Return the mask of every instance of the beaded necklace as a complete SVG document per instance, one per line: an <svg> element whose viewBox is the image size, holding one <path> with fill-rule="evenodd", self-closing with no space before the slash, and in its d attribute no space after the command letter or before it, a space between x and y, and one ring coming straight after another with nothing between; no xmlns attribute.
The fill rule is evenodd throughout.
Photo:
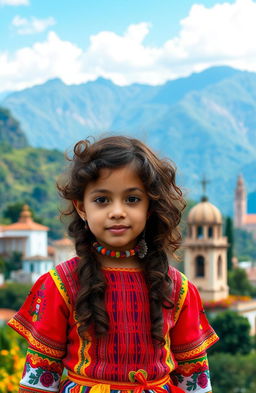
<svg viewBox="0 0 256 393"><path fill-rule="evenodd" d="M147 250L147 246L145 250L145 246L144 243L142 248L142 242L141 240L133 249L122 251L110 250L105 247L103 247L99 242L95 242L94 241L93 246L98 253L102 255L111 257L119 259L120 258L128 258L134 256L138 253L139 258L143 258L146 254Z"/></svg>

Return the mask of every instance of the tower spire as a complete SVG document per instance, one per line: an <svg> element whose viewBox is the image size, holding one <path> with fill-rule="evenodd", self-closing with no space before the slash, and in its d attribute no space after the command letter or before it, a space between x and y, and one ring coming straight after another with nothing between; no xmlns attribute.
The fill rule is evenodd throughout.
<svg viewBox="0 0 256 393"><path fill-rule="evenodd" d="M203 191L201 199L202 202L208 201L208 198L206 192L207 184L211 182L206 178L205 173L202 177L202 178L200 182L202 186L202 191Z"/></svg>

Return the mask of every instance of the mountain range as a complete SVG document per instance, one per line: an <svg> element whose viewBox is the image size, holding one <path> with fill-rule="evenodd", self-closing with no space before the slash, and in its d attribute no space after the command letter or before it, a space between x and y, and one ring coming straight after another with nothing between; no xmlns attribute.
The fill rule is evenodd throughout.
<svg viewBox="0 0 256 393"><path fill-rule="evenodd" d="M232 214L234 190L238 174L242 173L245 178L248 191L252 193L256 190L256 74L227 67L213 67L185 78L170 81L160 86L152 86L136 84L120 87L103 78L79 85L66 85L59 79L50 80L44 84L7 95L0 104L9 109L17 120L18 119L30 145L34 147L63 150L70 149L77 140L91 136L118 134L130 135L142 139L158 153L173 160L177 166L178 181L188 198L198 200L202 193L201 179L204 175L209 180L207 191L210 201L217 205L224 214ZM250 209L256 211L255 198L250 198Z"/></svg>

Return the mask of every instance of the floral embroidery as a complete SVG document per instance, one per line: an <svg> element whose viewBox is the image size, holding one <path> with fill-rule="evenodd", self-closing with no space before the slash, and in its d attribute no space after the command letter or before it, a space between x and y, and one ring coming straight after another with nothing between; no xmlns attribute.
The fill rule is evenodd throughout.
<svg viewBox="0 0 256 393"><path fill-rule="evenodd" d="M45 372L43 369L39 368L38 368L29 374L29 384L34 385L38 385L39 380L41 384L46 387L52 386L54 382L59 380L59 375L56 373L52 373L48 371Z"/></svg>
<svg viewBox="0 0 256 393"><path fill-rule="evenodd" d="M209 376L209 372L207 369L205 372L201 373L197 373L193 374L191 380L188 380L186 383L187 389L188 391L192 391L196 390L199 385L201 388L205 388L208 384Z"/></svg>
<svg viewBox="0 0 256 393"><path fill-rule="evenodd" d="M52 385L54 381L54 378L52 373L48 371L44 372L43 372L40 378L40 381L43 386L48 387Z"/></svg>
<svg viewBox="0 0 256 393"><path fill-rule="evenodd" d="M196 391L200 388L205 389L210 383L210 379L209 370L205 370L204 372L194 373L190 378L177 374L173 375L172 378L173 384L182 388L185 389L190 392Z"/></svg>
<svg viewBox="0 0 256 393"><path fill-rule="evenodd" d="M207 376L206 372L204 372L200 374L197 379L197 383L201 388L205 388L207 386L208 382L208 377L209 373L207 371L208 375Z"/></svg>
<svg viewBox="0 0 256 393"><path fill-rule="evenodd" d="M188 392L197 393L195 392L205 393L211 391L210 375L208 365L207 355L202 356L204 357L197 358L189 361L179 362L179 366L171 376L173 384Z"/></svg>
<svg viewBox="0 0 256 393"><path fill-rule="evenodd" d="M32 299L31 304L29 309L29 313L32 317L32 321L34 322L38 321L42 318L44 310L45 310L46 304L45 293L44 295L45 286L43 283L40 288L36 291Z"/></svg>
<svg viewBox="0 0 256 393"><path fill-rule="evenodd" d="M36 387L43 390L48 390L51 392L58 392L59 384L63 368L62 362L59 360L51 358L37 352L31 348L28 348L28 350L22 379L20 384L22 388L31 388Z"/></svg>

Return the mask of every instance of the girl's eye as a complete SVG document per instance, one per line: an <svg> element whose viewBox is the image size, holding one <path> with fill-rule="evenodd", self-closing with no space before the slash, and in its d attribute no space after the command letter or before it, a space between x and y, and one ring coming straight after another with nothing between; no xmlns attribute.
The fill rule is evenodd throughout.
<svg viewBox="0 0 256 393"><path fill-rule="evenodd" d="M127 198L127 202L129 203L133 203L131 204L139 202L140 200L141 199L135 196L130 196Z"/></svg>
<svg viewBox="0 0 256 393"><path fill-rule="evenodd" d="M94 201L95 203L100 204L106 204L108 202L108 198L104 196L100 196L102 197L97 197Z"/></svg>

